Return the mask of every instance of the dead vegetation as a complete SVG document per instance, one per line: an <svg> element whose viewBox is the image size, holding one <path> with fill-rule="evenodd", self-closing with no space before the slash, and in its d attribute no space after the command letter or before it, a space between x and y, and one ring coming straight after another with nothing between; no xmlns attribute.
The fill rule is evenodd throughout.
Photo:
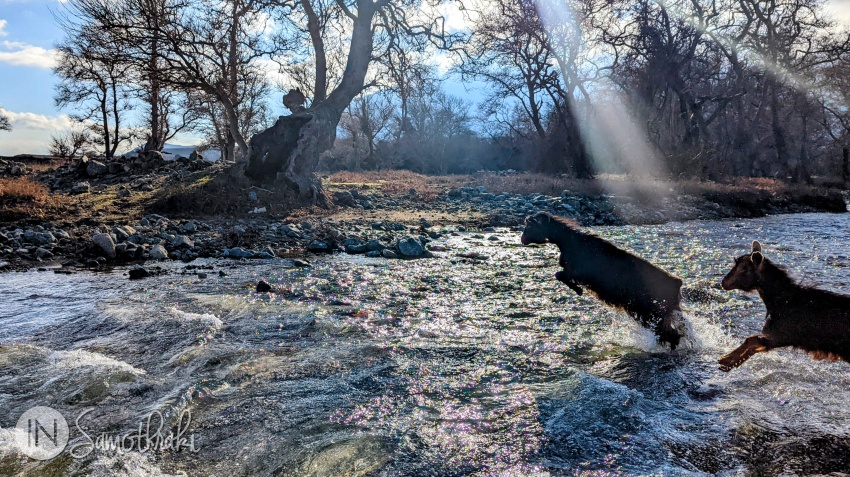
<svg viewBox="0 0 850 477"><path fill-rule="evenodd" d="M0 178L0 221L34 221L51 219L60 217L64 208L69 204L65 197L51 194L47 187L26 177L17 177L15 178Z"/></svg>
<svg viewBox="0 0 850 477"><path fill-rule="evenodd" d="M769 178L737 178L726 182L676 181L619 174L602 174L594 180L582 180L564 176L533 173L504 174L489 172L464 175L429 176L406 171L377 171L373 172L338 172L327 177L324 184L333 189L349 189L353 188L378 190L389 195L403 195L414 189L419 195L431 200L448 189L469 186L484 186L489 193L536 194L560 196L564 190L573 195L588 196L610 194L630 197L639 201L646 198L686 194L701 197L711 196L730 201L765 198L820 198L828 192L826 187L792 184Z"/></svg>

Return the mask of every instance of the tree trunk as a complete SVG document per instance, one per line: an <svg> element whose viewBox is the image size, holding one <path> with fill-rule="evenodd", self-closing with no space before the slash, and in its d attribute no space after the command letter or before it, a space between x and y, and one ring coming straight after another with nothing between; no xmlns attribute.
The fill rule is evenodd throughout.
<svg viewBox="0 0 850 477"><path fill-rule="evenodd" d="M314 173L322 153L331 148L336 138L336 129L342 114L356 96L362 91L372 54L374 37L371 23L378 7L372 1L358 2L357 15L354 19L351 41L345 69L338 87L329 94L326 100L305 111L282 117L270 128L252 137L245 174L254 181L264 183L276 182L295 190L301 198L327 205L320 181Z"/></svg>
<svg viewBox="0 0 850 477"><path fill-rule="evenodd" d="M845 184L850 184L850 147L844 147L842 151L843 157L843 168L842 166L843 178Z"/></svg>

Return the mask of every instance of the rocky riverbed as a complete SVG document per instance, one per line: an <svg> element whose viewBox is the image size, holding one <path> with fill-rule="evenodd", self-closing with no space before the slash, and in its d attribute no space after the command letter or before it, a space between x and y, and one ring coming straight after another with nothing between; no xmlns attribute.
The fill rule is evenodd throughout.
<svg viewBox="0 0 850 477"><path fill-rule="evenodd" d="M238 213L222 214L215 219L145 213L130 208L159 189L176 184L185 188L227 173L226 166L209 164L198 157L167 161L155 154L132 158L123 158L109 164L87 159L36 175L24 165L15 165L15 174L31 174L54 194L78 201L76 214L64 220L26 220L0 224L0 270L50 268L69 273L78 268L101 269L119 265L139 265L148 261L180 260L188 263L198 258L224 258L236 260L268 259L279 257L309 259L311 254L344 253L396 259L432 258L445 251L444 238L464 232L488 233L500 228L518 229L526 216L541 210L572 218L584 226L653 224L698 219L708 220L805 212L846 212L845 198L834 190L788 196L756 191L732 194L719 192L696 195L672 192L640 197L610 193L590 194L564 190L558 195L493 193L484 186L447 187L427 196L417 189L392 193L364 184L329 184L327 188L334 204L330 208L288 211L269 198L271 191L251 186L228 204Z"/></svg>

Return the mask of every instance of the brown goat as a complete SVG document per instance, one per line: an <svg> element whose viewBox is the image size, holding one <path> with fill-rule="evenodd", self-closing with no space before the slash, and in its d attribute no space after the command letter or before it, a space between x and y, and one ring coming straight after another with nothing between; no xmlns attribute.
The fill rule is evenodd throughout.
<svg viewBox="0 0 850 477"><path fill-rule="evenodd" d="M758 291L767 311L767 318L761 334L748 337L741 346L719 359L720 369L727 372L739 366L756 353L789 346L801 349L811 354L815 360L850 361L850 296L800 285L793 280L786 271L763 256L761 244L754 240L751 253L737 258L734 267L723 279L721 285L726 290Z"/></svg>
<svg viewBox="0 0 850 477"><path fill-rule="evenodd" d="M520 241L525 245L551 243L557 245L561 253L559 263L563 269L554 276L581 296L583 287L587 288L605 303L624 310L644 326L652 328L661 342L669 343L672 349L676 348L682 336L676 325L677 315L681 315L680 305L682 281L641 258L620 249L603 239L581 231L576 223L568 219L541 212L526 219L526 225Z"/></svg>

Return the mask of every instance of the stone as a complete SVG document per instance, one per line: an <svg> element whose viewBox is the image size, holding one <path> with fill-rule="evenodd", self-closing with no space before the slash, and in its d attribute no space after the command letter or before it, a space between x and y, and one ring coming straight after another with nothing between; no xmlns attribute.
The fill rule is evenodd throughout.
<svg viewBox="0 0 850 477"><path fill-rule="evenodd" d="M30 243L38 245L46 245L51 244L56 242L56 238L52 233L48 232L41 232L27 231L24 235L24 240Z"/></svg>
<svg viewBox="0 0 850 477"><path fill-rule="evenodd" d="M385 249L381 251L381 256L388 259L394 259L398 258L398 254L397 254L393 251L389 249Z"/></svg>
<svg viewBox="0 0 850 477"><path fill-rule="evenodd" d="M366 257L374 258L383 256L382 255L382 251L377 250L373 250L366 253Z"/></svg>
<svg viewBox="0 0 850 477"><path fill-rule="evenodd" d="M224 255L225 257L234 258L252 258L254 255L254 253L243 248L239 247L235 247L230 249L225 250Z"/></svg>
<svg viewBox="0 0 850 477"><path fill-rule="evenodd" d="M249 201L254 202L258 202L259 200L258 196L256 191L252 190L247 193L247 197Z"/></svg>
<svg viewBox="0 0 850 477"><path fill-rule="evenodd" d="M78 194L89 193L91 189L89 182L85 181L74 184L71 190L71 194Z"/></svg>
<svg viewBox="0 0 850 477"><path fill-rule="evenodd" d="M373 240L369 240L366 244L366 249L369 251L380 251L386 248L383 244L378 241L379 240L371 239Z"/></svg>
<svg viewBox="0 0 850 477"><path fill-rule="evenodd" d="M108 167L104 163L94 160L89 160L86 169L86 174L90 177L96 177L104 175L108 172Z"/></svg>
<svg viewBox="0 0 850 477"><path fill-rule="evenodd" d="M272 290L272 288L270 284L263 280L260 280L257 284L255 288L257 293L264 293L268 292Z"/></svg>
<svg viewBox="0 0 850 477"><path fill-rule="evenodd" d="M351 192L345 191L339 191L334 193L334 203L339 206L350 207L354 207L357 203L354 197Z"/></svg>
<svg viewBox="0 0 850 477"><path fill-rule="evenodd" d="M307 246L307 250L311 252L318 253L325 253L330 252L331 248L329 244L321 240L312 240Z"/></svg>
<svg viewBox="0 0 850 477"><path fill-rule="evenodd" d="M181 225L180 229L185 232L188 233L192 233L197 231L197 224L193 222L190 221L185 223Z"/></svg>
<svg viewBox="0 0 850 477"><path fill-rule="evenodd" d="M168 253L164 246L160 244L152 246L149 252L149 257L154 260L161 260L168 259L169 257Z"/></svg>
<svg viewBox="0 0 850 477"><path fill-rule="evenodd" d="M40 260L52 258L53 257L53 253L49 250L42 247L38 247L40 248L37 248L35 254L36 258Z"/></svg>
<svg viewBox="0 0 850 477"><path fill-rule="evenodd" d="M174 239L170 240L170 244L175 248L190 248L194 247L194 242L185 235L177 235Z"/></svg>
<svg viewBox="0 0 850 477"><path fill-rule="evenodd" d="M134 268L129 271L129 280L136 280L149 277L152 275L148 271L143 268L139 267L140 268Z"/></svg>
<svg viewBox="0 0 850 477"><path fill-rule="evenodd" d="M221 270L218 273L219 277L225 277L229 275L225 272Z"/></svg>
<svg viewBox="0 0 850 477"><path fill-rule="evenodd" d="M204 279L208 277L208 275L206 273L202 272L198 272L197 275L199 279Z"/></svg>
<svg viewBox="0 0 850 477"><path fill-rule="evenodd" d="M404 236L397 241L396 248L399 255L405 258L418 258L424 253L425 249L421 242L414 237Z"/></svg>
<svg viewBox="0 0 850 477"><path fill-rule="evenodd" d="M116 258L116 251L115 244L112 238L109 234L101 233L97 233L91 236L92 242L102 251L107 258L112 259Z"/></svg>
<svg viewBox="0 0 850 477"><path fill-rule="evenodd" d="M303 268L310 267L312 266L309 261L301 259L293 259L292 262L296 267Z"/></svg>
<svg viewBox="0 0 850 477"><path fill-rule="evenodd" d="M366 244L352 244L344 247L346 253L351 254L362 254L368 251Z"/></svg>
<svg viewBox="0 0 850 477"><path fill-rule="evenodd" d="M128 240L132 236L136 234L136 230L130 226L115 226L112 230L113 234L115 235L118 240L122 242Z"/></svg>
<svg viewBox="0 0 850 477"><path fill-rule="evenodd" d="M131 192L129 190L125 189L119 189L117 193L117 196L120 198L127 198L131 196Z"/></svg>

